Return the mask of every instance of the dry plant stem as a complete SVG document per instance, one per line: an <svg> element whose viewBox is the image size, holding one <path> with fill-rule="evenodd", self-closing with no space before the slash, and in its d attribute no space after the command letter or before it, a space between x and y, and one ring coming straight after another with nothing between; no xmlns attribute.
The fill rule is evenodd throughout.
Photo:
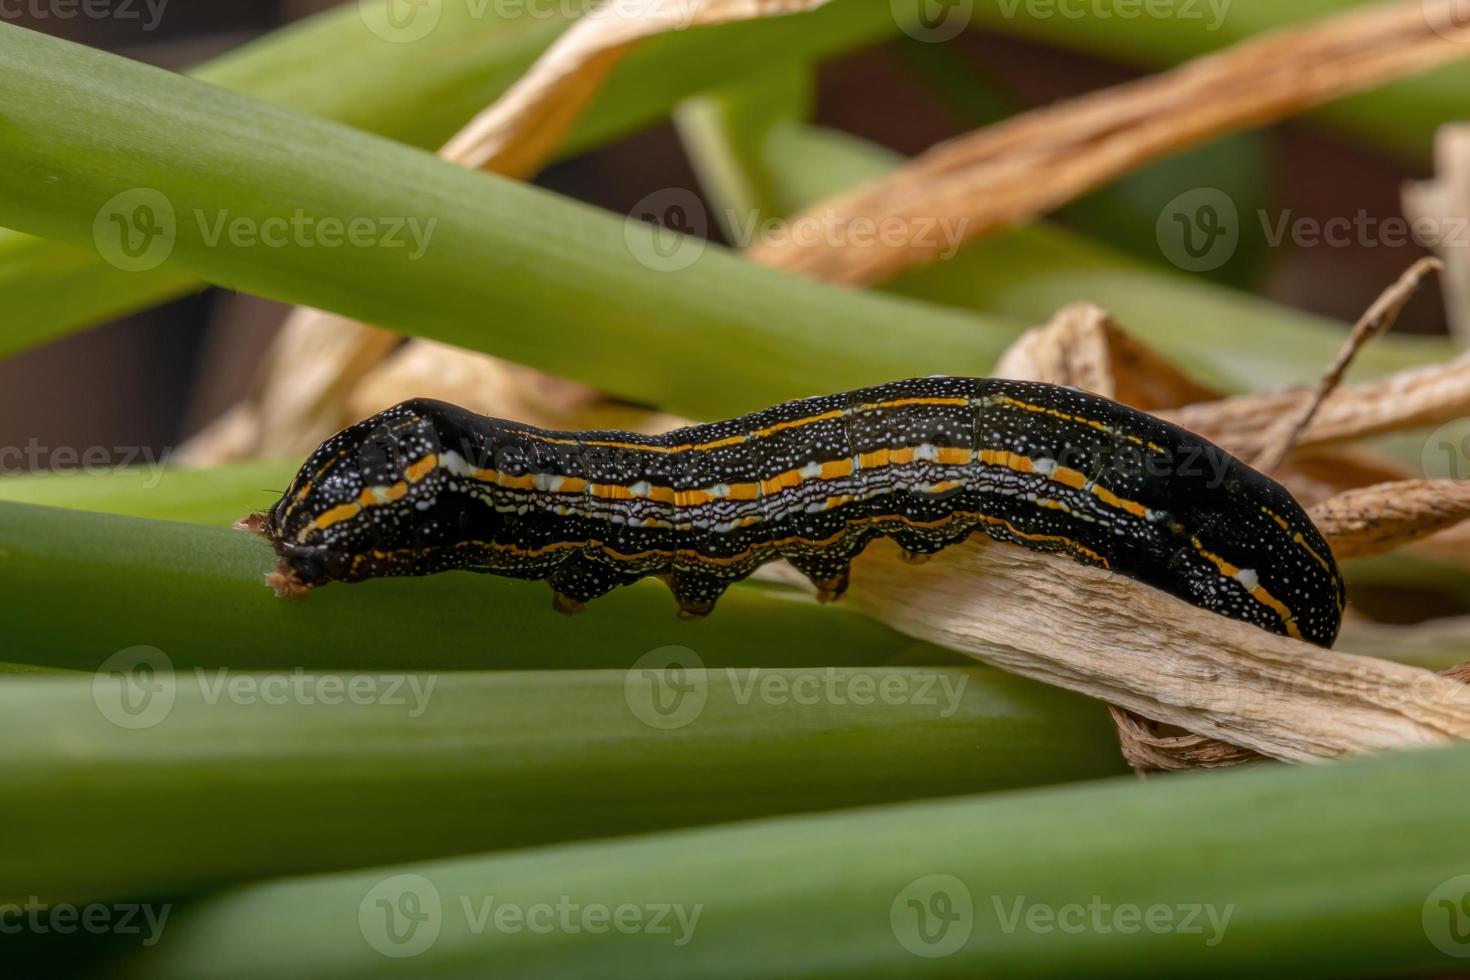
<svg viewBox="0 0 1470 980"><path fill-rule="evenodd" d="M816 205L805 216L850 225L859 219L873 227L907 226L914 234L853 247L851 235L834 234L812 247L787 241L764 243L750 250L754 260L832 282L867 284L887 279L907 267L936 260L945 246L928 233L936 215L957 223L965 241L1044 213L1146 163L1230 132L1275 121L1345 95L1470 55L1470 25L1454 23L1454 0L1407 0L1338 15L1248 41L1163 74L1025 114L946 143L918 157L891 176Z"/></svg>
<svg viewBox="0 0 1470 980"><path fill-rule="evenodd" d="M1323 649L1215 615L1130 579L1053 556L1004 545L982 543L948 549L917 570L903 562L887 541L873 545L856 566L849 595L856 606L906 633L970 654L981 661L1051 684L1075 690L1150 718L1283 760L1301 761L1445 742L1470 736L1470 695L1459 684L1421 669Z"/></svg>
<svg viewBox="0 0 1470 980"><path fill-rule="evenodd" d="M1293 453L1313 451L1355 440L1406 429L1435 425L1470 413L1470 357L1461 357L1447 364L1410 369L1366 384L1341 387L1328 395L1294 442ZM1238 396L1160 411L1156 413L1219 444L1245 459L1263 453L1275 421L1284 417L1299 418L1316 394L1306 388Z"/></svg>
<svg viewBox="0 0 1470 980"><path fill-rule="evenodd" d="M1309 515L1329 542L1335 557L1340 561L1368 557L1400 548L1470 518L1470 481L1440 480L1411 480L1372 486L1346 492L1312 507Z"/></svg>
<svg viewBox="0 0 1470 980"><path fill-rule="evenodd" d="M1414 222L1425 221L1436 231L1438 239L1432 246L1445 265L1443 276L1447 314L1452 334L1462 347L1470 347L1470 251L1467 228L1470 218L1470 125L1446 125L1438 131L1436 141L1436 179L1408 184L1403 191L1403 208Z"/></svg>
<svg viewBox="0 0 1470 980"><path fill-rule="evenodd" d="M1076 385L1148 410L1204 399L1211 405L1229 405L1247 398L1218 403L1216 393L1194 383L1174 366L1128 336L1099 307L1077 303L1059 312L1047 326L1028 331L1002 358L995 373L1003 376ZM1406 544L1469 516L1470 485L1450 481L1391 483L1336 497L1343 462L1363 457L1351 477L1370 484L1397 477L1397 471L1371 456L1341 449L1329 460L1305 460L1290 465L1285 475L1296 483L1317 469L1326 469L1323 495L1331 497L1313 514L1339 558L1354 557ZM1234 765L1261 759L1261 753L1199 734L1161 735L1158 724L1114 704L1110 704L1124 757L1139 773ZM1333 389L1354 351L1379 329L1385 327L1424 269L1415 267L1366 314L1314 397L1308 392L1292 393L1293 432L1309 421L1308 408ZM1259 444L1275 431L1280 445L1279 406L1275 412L1256 413L1241 431ZM1402 400L1404 386L1391 381L1375 405L1396 406ZM1149 380L1146 388L1129 382L1141 375ZM1434 411L1444 412L1446 400L1440 397ZM1443 395L1442 386L1430 385L1429 389ZM1470 373L1463 375L1470 394Z"/></svg>
<svg viewBox="0 0 1470 980"><path fill-rule="evenodd" d="M829 0L655 0L635 5L606 3L570 27L497 102L478 116L439 151L444 159L513 177L529 176L545 163L615 65L641 39L671 30L805 11L824 5ZM352 389L366 373L390 356L400 339L379 329L314 309L299 308L291 314L271 350L252 397L190 441L184 457L199 465L252 456L289 455L305 452L352 419L346 408ZM419 355L409 366L434 358L448 366L462 354L445 347L425 348L410 340L403 353ZM488 410L493 414L514 418L525 400L513 390Z"/></svg>
<svg viewBox="0 0 1470 980"><path fill-rule="evenodd" d="M1319 382L1305 409L1273 438L1268 437L1267 447L1253 462L1254 467L1266 473L1275 471L1318 412L1323 402L1340 384L1350 364L1361 349L1392 326L1404 306L1416 291L1429 271L1443 269L1443 264L1437 259L1425 258L1417 261L1393 284L1384 291L1358 320Z"/></svg>

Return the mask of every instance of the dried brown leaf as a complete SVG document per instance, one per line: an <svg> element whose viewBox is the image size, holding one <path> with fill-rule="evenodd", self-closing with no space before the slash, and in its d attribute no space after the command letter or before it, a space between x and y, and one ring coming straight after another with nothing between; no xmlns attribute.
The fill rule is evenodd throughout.
<svg viewBox="0 0 1470 980"><path fill-rule="evenodd" d="M1218 392L1196 382L1167 359L1128 334L1102 309L1090 303L1078 303L1062 308L1046 326L1029 329L999 358L991 376L1073 386L1148 411L1219 397Z"/></svg>
<svg viewBox="0 0 1470 980"><path fill-rule="evenodd" d="M929 150L891 175L813 206L802 217L851 230L855 222L870 228L907 229L907 234L877 236L834 233L813 244L788 240L765 242L749 250L753 260L831 282L865 284L887 279L907 267L936 260L952 246L931 234L938 217L954 223L965 242L1045 213L1148 162L1228 133L1273 122L1339 97L1470 55L1470 26L1454 21L1454 0L1407 0L1347 12L1253 39L1159 75L1023 114Z"/></svg>
<svg viewBox="0 0 1470 980"><path fill-rule="evenodd" d="M1324 399L1318 411L1296 440L1293 450L1300 453L1401 430L1433 426L1470 413L1470 355L1448 363L1409 369L1371 382L1339 388ZM1158 414L1216 442L1238 456L1249 459L1265 451L1276 419L1299 416L1314 399L1314 392L1305 388L1244 395L1162 411Z"/></svg>

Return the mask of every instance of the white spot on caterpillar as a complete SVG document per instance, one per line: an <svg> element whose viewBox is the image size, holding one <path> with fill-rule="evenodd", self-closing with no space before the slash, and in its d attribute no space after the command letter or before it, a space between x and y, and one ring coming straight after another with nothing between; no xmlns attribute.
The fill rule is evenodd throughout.
<svg viewBox="0 0 1470 980"><path fill-rule="evenodd" d="M919 460L934 461L938 459L938 448L932 444L926 443L922 443L914 448L914 458Z"/></svg>
<svg viewBox="0 0 1470 980"><path fill-rule="evenodd" d="M465 459L459 454L452 450L446 450L441 455L441 463L445 469L455 476L468 476L471 472L471 468Z"/></svg>
<svg viewBox="0 0 1470 980"><path fill-rule="evenodd" d="M821 464L814 461L808 463L799 471L801 476L805 479L814 479L820 477L822 470Z"/></svg>
<svg viewBox="0 0 1470 980"><path fill-rule="evenodd" d="M1257 572L1253 569L1240 569L1235 573L1234 578L1248 591L1254 590L1259 585L1259 578Z"/></svg>
<svg viewBox="0 0 1470 980"><path fill-rule="evenodd" d="M1056 460L1048 457L1041 457L1032 460L1032 467L1033 471L1045 477L1051 477L1055 472L1057 468L1057 464Z"/></svg>
<svg viewBox="0 0 1470 980"><path fill-rule="evenodd" d="M716 499L721 499L729 496L731 489L728 484L720 483L708 489L706 492L709 497Z"/></svg>
<svg viewBox="0 0 1470 980"><path fill-rule="evenodd" d="M645 480L640 480L629 487L629 493L635 497L646 497L650 495L651 491L651 485L649 481Z"/></svg>
<svg viewBox="0 0 1470 980"><path fill-rule="evenodd" d="M565 481L565 477L558 474L536 473L531 480L535 489L548 492L558 492Z"/></svg>

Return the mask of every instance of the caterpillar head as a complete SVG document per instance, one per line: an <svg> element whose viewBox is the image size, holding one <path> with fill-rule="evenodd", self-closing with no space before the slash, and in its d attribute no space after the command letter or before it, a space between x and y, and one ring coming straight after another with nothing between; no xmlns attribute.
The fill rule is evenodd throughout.
<svg viewBox="0 0 1470 980"><path fill-rule="evenodd" d="M324 442L305 462L282 497L266 513L253 515L236 526L266 535L281 560L266 581L284 598L301 598L316 586L332 581L353 581L394 573L395 568L407 566L433 522L427 515L445 482L437 403L412 399L343 430Z"/></svg>

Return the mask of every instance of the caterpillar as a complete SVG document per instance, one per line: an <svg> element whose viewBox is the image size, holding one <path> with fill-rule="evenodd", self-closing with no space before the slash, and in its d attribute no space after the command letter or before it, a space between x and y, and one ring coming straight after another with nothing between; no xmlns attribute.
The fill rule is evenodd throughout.
<svg viewBox="0 0 1470 980"><path fill-rule="evenodd" d="M1186 429L1099 396L1046 383L931 376L789 402L733 420L685 427L659 436L610 431L556 432L480 416L444 402L409 400L334 434L311 455L275 506L246 525L270 538L281 561L268 579L280 595L295 598L325 583L465 569L551 583L556 608L571 613L614 588L651 575L665 578L684 617L706 616L724 590L765 563L782 557L812 581L823 599L835 599L847 587L850 561L879 535L895 539L905 557L916 562L975 533L1133 577L1205 609L1327 647L1336 639L1345 599L1343 582L1328 546L1298 503L1278 484Z"/></svg>

